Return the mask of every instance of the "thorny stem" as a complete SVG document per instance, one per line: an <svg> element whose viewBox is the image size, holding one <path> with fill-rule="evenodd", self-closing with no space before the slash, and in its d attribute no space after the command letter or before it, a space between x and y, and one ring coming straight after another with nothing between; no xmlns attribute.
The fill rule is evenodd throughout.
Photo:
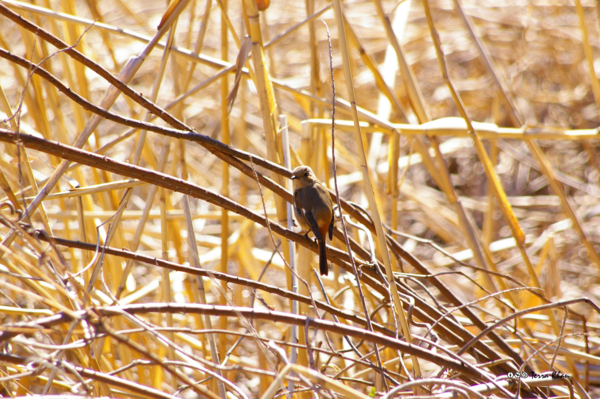
<svg viewBox="0 0 600 399"><path fill-rule="evenodd" d="M332 139L332 163L337 206L340 213L340 218L344 235L344 239L352 269L356 282L361 302L365 316L366 323L369 331L373 331L371 320L367 307L364 295L362 289L360 277L356 266L350 245L346 225L342 213L337 176L337 171L335 157L335 94L336 96L333 68L333 61L331 41L330 31L325 21L321 20L325 27L327 32L329 48L329 55L332 90L332 126L331 131ZM375 344L375 353L378 367L381 369L382 380L387 389L387 384L384 371L377 344Z"/></svg>

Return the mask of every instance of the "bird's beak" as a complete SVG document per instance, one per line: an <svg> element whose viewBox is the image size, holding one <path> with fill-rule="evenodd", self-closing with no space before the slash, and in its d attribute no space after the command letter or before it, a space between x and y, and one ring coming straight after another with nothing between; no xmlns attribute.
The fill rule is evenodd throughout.
<svg viewBox="0 0 600 399"><path fill-rule="evenodd" d="M291 178L292 180L297 179L297 176L293 175Z"/></svg>

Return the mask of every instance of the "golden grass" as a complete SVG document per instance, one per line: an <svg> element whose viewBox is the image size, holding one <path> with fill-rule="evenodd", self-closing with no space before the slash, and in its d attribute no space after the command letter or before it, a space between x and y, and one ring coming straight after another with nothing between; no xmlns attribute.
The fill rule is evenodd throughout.
<svg viewBox="0 0 600 399"><path fill-rule="evenodd" d="M102 1L45 0L41 2L0 1L0 185L0 396L12 397L46 395L93 397L175 398L368 397L532 397L594 397L600 394L599 320L600 154L598 147L600 88L595 72L600 45L598 11L596 3L547 1L527 4L447 1L276 1L264 13L254 0ZM327 253L333 268L326 279L313 272L316 244L288 222L290 167L308 164L338 197L344 220L339 219ZM331 32L331 68L327 29Z"/></svg>

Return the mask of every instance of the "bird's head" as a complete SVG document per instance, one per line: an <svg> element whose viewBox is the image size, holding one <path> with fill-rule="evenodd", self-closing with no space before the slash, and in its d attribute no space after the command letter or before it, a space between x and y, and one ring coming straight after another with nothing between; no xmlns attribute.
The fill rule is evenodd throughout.
<svg viewBox="0 0 600 399"><path fill-rule="evenodd" d="M294 180L294 185L297 187L302 187L308 185L313 184L318 181L311 168L307 166L299 166L293 170L291 179Z"/></svg>

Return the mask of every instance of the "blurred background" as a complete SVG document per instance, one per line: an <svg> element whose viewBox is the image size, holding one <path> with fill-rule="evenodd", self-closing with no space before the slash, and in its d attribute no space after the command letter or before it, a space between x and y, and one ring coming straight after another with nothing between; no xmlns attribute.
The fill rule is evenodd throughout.
<svg viewBox="0 0 600 399"><path fill-rule="evenodd" d="M431 20L439 37L448 77L475 127L518 224L511 225L491 189L485 169L440 66L423 3L417 0L344 1L349 58L368 162L382 220L403 248L435 273L460 272L439 277L464 303L496 290L517 287L517 282L542 288L546 299L555 301L587 296L597 303L600 293L598 276L600 233L600 156L598 132L600 50L598 4L590 0L429 1ZM253 19L241 0L191 0L128 84L197 132L282 164L280 114L287 117L292 167L307 163L327 186L334 189L331 150L332 73L335 81L337 178L341 197L368 208L359 146L354 132L337 25L331 3L319 0L300 2L274 0ZM183 195L98 169L73 164L30 220L30 225L64 239L123 248L144 255L195 265L188 241L191 222L201 266L287 288L284 261L274 251L280 236L270 237L269 230L210 203L190 197L192 221L186 219ZM141 54L168 14L166 1L75 0L4 1L0 4L55 35L116 76L131 58ZM201 146L103 120L85 142L84 149L183 179L218 193L262 215L264 206L272 221L287 225L276 211L276 196L264 187L259 192L256 180L227 165ZM0 127L72 145L93 115L4 54L0 62L0 86L4 92ZM113 256L95 257L93 252L63 246L58 250L67 269L81 278L80 295L98 262L103 266L91 300L96 306L113 304L116 295L127 303L196 302L196 288L188 275ZM43 66L84 99L99 105L109 86L106 80L8 18L0 16L0 48ZM2 199L30 203L61 163L60 157L1 143L0 168L9 186ZM45 264L44 252L20 234L9 242L10 222L0 227L5 247L0 266L0 279L33 292L37 291L14 274L33 275L16 258L18 253L27 252L24 262ZM580 322L568 324L564 346L594 354L597 344L598 313L583 303L569 307L588 321L589 341L584 342ZM249 306L252 291L242 286L228 289L225 300L221 284L206 278L206 302ZM123 94L110 108L115 114L168 126ZM154 366L140 367L127 378L162 389L177 390ZM46 309L38 301L9 288L1 288L0 305ZM541 315L536 326L520 325L535 345L552 335L549 316ZM228 376L255 397L267 386L262 378L234 372ZM486 323L510 311L491 299L472 306ZM584 382L600 384L597 357L574 364ZM335 265L324 285L331 296L340 291L352 278ZM546 302L522 290L511 297L516 310ZM248 340L235 349L236 362L260 357L254 343ZM515 279L496 288L477 266ZM257 329L276 338L290 337L283 327L266 323ZM194 317L158 318L156 324L194 326ZM107 346L107 363L116 368L125 363L125 355ZM265 301L273 309L289 311L288 300L270 295ZM352 312L363 312L352 295L339 305ZM352 228L350 235L368 249L368 236ZM207 347L178 335L176 339L195 350ZM0 315L3 325L23 320L26 316ZM258 166L256 170L287 186L287 181ZM394 258L395 271L418 272ZM573 372L566 359L559 356L558 369ZM230 349L236 338L221 339L222 351ZM432 295L446 304L446 298L427 283ZM254 58L264 49L265 70ZM522 231L525 241L515 240L515 226ZM337 238L330 244L345 251L345 244ZM327 26L331 34L332 70L330 64ZM242 328L231 320L219 328ZM235 64L251 68L237 75ZM40 390L31 381L24 392ZM252 305L266 310L264 300ZM139 339L151 348L151 338ZM315 284L314 297L323 298ZM428 298L422 286L414 289Z"/></svg>

